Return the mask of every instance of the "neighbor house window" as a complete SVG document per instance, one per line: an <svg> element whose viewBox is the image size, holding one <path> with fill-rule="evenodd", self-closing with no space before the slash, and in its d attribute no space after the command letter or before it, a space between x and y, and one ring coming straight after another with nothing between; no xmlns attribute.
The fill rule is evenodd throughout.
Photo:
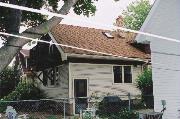
<svg viewBox="0 0 180 119"><path fill-rule="evenodd" d="M124 83L132 83L132 77L131 66L124 66Z"/></svg>
<svg viewBox="0 0 180 119"><path fill-rule="evenodd" d="M122 83L122 66L115 66L113 67L114 77L114 83Z"/></svg>
<svg viewBox="0 0 180 119"><path fill-rule="evenodd" d="M132 71L131 66L113 66L114 79L114 83L132 83Z"/></svg>

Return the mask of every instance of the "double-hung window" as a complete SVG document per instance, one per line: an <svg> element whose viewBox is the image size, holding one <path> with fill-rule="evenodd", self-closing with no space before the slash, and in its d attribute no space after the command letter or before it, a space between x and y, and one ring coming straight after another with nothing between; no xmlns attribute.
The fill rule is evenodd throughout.
<svg viewBox="0 0 180 119"><path fill-rule="evenodd" d="M131 66L113 66L114 79L114 83L132 83L132 71Z"/></svg>

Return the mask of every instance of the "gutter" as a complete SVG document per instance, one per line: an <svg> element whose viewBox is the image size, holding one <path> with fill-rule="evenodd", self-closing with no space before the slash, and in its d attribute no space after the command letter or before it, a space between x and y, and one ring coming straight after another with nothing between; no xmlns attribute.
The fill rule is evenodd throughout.
<svg viewBox="0 0 180 119"><path fill-rule="evenodd" d="M80 54L66 53L67 57L70 58L81 58L94 59L98 59L113 60L119 60L134 61L145 62L146 63L150 61L147 59L134 58L130 58L121 56L113 57L115 56L104 56L92 55Z"/></svg>

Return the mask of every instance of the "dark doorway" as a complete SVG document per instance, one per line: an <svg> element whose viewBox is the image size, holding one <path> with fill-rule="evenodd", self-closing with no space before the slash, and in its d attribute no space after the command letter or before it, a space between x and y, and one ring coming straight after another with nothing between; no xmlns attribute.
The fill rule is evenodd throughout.
<svg viewBox="0 0 180 119"><path fill-rule="evenodd" d="M80 112L80 110L82 110L86 109L88 105L87 100L87 79L74 79L74 90L75 104L75 114L79 114Z"/></svg>

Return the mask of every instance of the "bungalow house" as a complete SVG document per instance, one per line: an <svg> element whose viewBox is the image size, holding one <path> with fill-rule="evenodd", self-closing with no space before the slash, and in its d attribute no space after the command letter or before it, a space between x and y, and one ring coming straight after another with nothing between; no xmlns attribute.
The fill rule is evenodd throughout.
<svg viewBox="0 0 180 119"><path fill-rule="evenodd" d="M91 28L60 24L54 28L46 35L41 38L43 39L52 42L80 48L89 49L89 50L84 50L57 45L51 45L44 43L38 43L37 46L30 50L30 56L23 59L24 64L26 64L25 68L27 68L32 71L35 75L34 79L38 79L40 87L45 90L49 97L54 98L66 98L85 97L89 97L95 94L96 96L115 95L127 95L129 92L133 95L139 95L140 91L135 86L137 76L143 71L144 66L146 66L150 59L149 60L150 55L149 54L148 45L141 44L141 45L134 42L134 35L129 33L121 33L117 32ZM69 103L73 110L71 111L77 112L75 108L78 103L87 103L85 102L81 101L73 102L73 101ZM89 51L90 50L97 51L98 52L93 52ZM23 50L21 54L23 57Z"/></svg>
<svg viewBox="0 0 180 119"><path fill-rule="evenodd" d="M160 112L162 110L163 106L167 108L165 110L163 115L163 119L180 119L180 92L179 94L180 88L180 51L180 43L171 41L169 41L157 38L149 37L141 35L138 35L136 38L137 41L141 43L150 44L151 50L152 71L154 100L154 107L156 112ZM141 31L142 31L163 36L172 38L180 40L180 0L156 0L148 16L141 29Z"/></svg>

